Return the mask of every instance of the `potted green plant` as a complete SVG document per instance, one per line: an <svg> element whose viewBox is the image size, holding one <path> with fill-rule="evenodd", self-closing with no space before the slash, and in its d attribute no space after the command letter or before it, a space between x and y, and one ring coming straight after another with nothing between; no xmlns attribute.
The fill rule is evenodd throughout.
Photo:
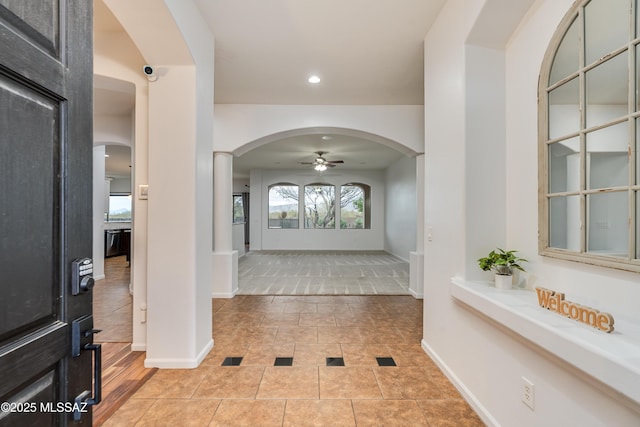
<svg viewBox="0 0 640 427"><path fill-rule="evenodd" d="M525 271L523 267L519 264L528 260L516 256L517 250L505 250L498 248L493 250L485 257L478 259L478 264L483 271L488 271L493 270L495 273L495 284L497 288L505 289L509 289L512 287L513 279L513 269L517 269L521 271Z"/></svg>

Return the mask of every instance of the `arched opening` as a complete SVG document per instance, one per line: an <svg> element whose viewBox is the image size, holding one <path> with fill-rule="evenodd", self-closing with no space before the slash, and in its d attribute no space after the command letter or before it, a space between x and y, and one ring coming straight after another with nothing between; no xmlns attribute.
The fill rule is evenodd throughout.
<svg viewBox="0 0 640 427"><path fill-rule="evenodd" d="M393 273L399 286L389 293L409 294L409 264L411 255L417 248L417 203L415 195L418 187L416 154L412 149L385 137L354 129L327 127L293 129L262 137L233 150L233 193L248 192L250 197L249 224L249 239L234 236L234 242L249 242L249 251L246 256L242 247L234 247L240 257L238 265L241 270L252 255L265 254L275 251L345 252L377 254L397 259L397 269ZM356 289L342 286L338 291L332 288L329 292L352 293L381 292L371 287L365 286ZM316 287L289 287L283 288L282 292L322 292ZM249 279L240 271L238 293L259 291L242 289ZM243 232L243 227L234 227L234 233Z"/></svg>

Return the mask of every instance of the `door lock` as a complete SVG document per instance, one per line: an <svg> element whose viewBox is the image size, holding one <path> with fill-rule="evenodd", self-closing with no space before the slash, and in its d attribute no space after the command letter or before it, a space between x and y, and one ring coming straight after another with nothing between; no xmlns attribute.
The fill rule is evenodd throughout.
<svg viewBox="0 0 640 427"><path fill-rule="evenodd" d="M92 276L93 270L92 258L80 258L82 259L77 259L72 262L72 295L78 295L89 291L95 286L95 282Z"/></svg>

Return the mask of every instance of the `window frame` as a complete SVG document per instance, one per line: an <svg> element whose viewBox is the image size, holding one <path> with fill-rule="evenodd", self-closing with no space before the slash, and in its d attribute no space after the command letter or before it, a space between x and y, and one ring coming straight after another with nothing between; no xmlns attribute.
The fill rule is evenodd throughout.
<svg viewBox="0 0 640 427"><path fill-rule="evenodd" d="M339 201L339 195L336 190L336 185L328 183L310 183L304 185L302 190L303 200L303 228L306 230L333 230L337 229L337 203L335 203ZM328 187L332 188L333 192L333 219L324 227L311 227L307 225L307 187ZM333 225L331 227L330 225L332 221Z"/></svg>
<svg viewBox="0 0 640 427"><path fill-rule="evenodd" d="M133 214L133 199L131 193L119 193L116 192L109 194L109 208L105 216L105 221L112 223L121 223L132 222ZM127 212L130 213L128 217L113 218L112 215L113 202L113 198L124 199L128 199L128 208Z"/></svg>
<svg viewBox="0 0 640 427"><path fill-rule="evenodd" d="M358 230L371 229L371 199L370 201L371 188L368 184L360 183L352 182L354 183L346 183L341 185L339 193L340 219L340 226L336 228L343 230ZM355 227L351 228L347 227L342 227L342 219L344 206L342 200L342 191L344 187L357 187L362 190L363 202L363 227Z"/></svg>
<svg viewBox="0 0 640 427"><path fill-rule="evenodd" d="M242 194L233 194L232 197L232 223L235 224L241 224L245 223L246 219L244 215L244 202ZM242 209L242 217L237 217L236 214L236 208L239 207ZM240 199L240 206L236 206L236 200Z"/></svg>
<svg viewBox="0 0 640 427"><path fill-rule="evenodd" d="M638 246L640 242L638 235L640 208L640 183L637 177L636 168L640 168L640 158L635 151L640 148L640 95L635 94L636 89L640 90L640 57L640 43L637 12L637 1L630 0L631 14L627 44L609 52L590 64L585 64L585 16L584 9L590 0L578 0L571 8L560 23L547 49L541 68L538 89L538 157L539 177L538 208L539 228L538 251L540 255L550 257L624 270L636 272L640 272L640 258ZM629 235L627 257L609 256L587 251L589 227L588 218L588 199L590 195L627 192L628 208L628 231ZM587 125L586 116L587 97L585 80L588 72L626 52L629 69L628 77L628 106L626 114L596 125ZM626 122L628 127L628 178L627 185L617 187L590 189L587 180L587 136L593 132ZM553 143L568 140L578 136L580 143L580 186L578 190L553 193L550 188L549 153ZM579 197L580 224L579 222L580 246L578 251L554 247L550 246L550 202L553 197L569 197L574 195ZM579 85L579 98L580 126L578 132L550 138L549 92L576 78ZM579 61L576 71L550 83L550 79L555 59L564 37L574 21L578 19Z"/></svg>
<svg viewBox="0 0 640 427"><path fill-rule="evenodd" d="M300 185L288 182L279 182L269 185L267 188L267 198L266 202L267 208L267 229L276 230L300 230ZM296 217L297 225L296 227L277 227L271 225L270 211L271 207L271 202L270 193L273 188L279 186L296 187L298 195L296 200L297 206L295 210L297 215ZM286 218L282 218L283 222Z"/></svg>

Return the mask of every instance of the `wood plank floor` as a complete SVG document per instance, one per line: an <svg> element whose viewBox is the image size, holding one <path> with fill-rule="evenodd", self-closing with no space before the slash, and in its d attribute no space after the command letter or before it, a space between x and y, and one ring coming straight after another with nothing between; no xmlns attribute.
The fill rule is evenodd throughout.
<svg viewBox="0 0 640 427"><path fill-rule="evenodd" d="M155 374L157 368L149 369L144 367L145 352L131 352L131 343L102 343L102 402L93 409L93 426L100 426L150 378Z"/></svg>

